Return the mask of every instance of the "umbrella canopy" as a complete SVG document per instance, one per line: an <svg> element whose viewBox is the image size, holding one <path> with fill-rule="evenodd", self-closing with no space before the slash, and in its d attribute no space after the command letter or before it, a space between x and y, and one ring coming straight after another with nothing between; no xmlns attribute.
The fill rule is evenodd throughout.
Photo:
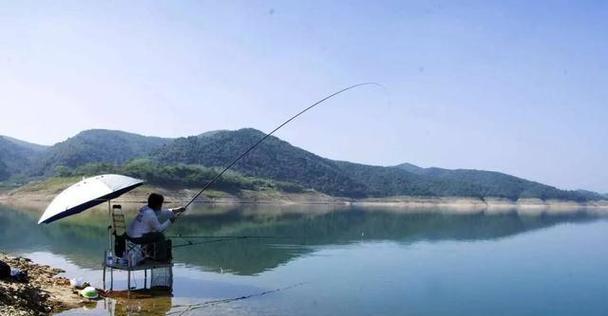
<svg viewBox="0 0 608 316"><path fill-rule="evenodd" d="M145 181L121 175L111 174L105 174L84 179L81 181L69 187L56 196L46 209L37 223L50 223L59 219L76 214L109 200L116 198L125 193L141 185Z"/></svg>

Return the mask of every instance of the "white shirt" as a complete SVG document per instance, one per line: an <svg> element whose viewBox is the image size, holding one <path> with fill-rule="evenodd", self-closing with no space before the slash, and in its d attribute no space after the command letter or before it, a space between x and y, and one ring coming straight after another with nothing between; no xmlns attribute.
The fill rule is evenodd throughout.
<svg viewBox="0 0 608 316"><path fill-rule="evenodd" d="M158 217L165 218L172 218L176 215L170 210L164 209L158 212L158 213L149 207L145 206L140 209L138 214L133 220L130 224L127 230L127 234L132 238L138 238L147 233L154 232L161 232L167 229L171 225L171 221L168 219L161 224Z"/></svg>

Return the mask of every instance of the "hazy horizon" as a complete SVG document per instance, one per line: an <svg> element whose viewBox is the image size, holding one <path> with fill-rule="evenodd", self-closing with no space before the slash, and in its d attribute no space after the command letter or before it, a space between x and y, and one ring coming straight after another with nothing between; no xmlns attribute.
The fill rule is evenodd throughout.
<svg viewBox="0 0 608 316"><path fill-rule="evenodd" d="M608 192L608 128L605 122L608 115L608 36L608 3L593 1L539 3L523 1L492 3L481 1L443 2L439 1L319 2L244 1L222 2L189 1L171 2L139 2L19 1L0 4L0 91L2 108L0 134L34 143L49 145L65 140L83 130L101 128L162 137L190 136L213 130L251 127L266 132L304 107L337 90L359 82L377 81L386 88L362 87L327 102L278 132L275 136L326 158L378 165L394 165L407 162L424 167L462 168L498 171L562 188Z"/></svg>

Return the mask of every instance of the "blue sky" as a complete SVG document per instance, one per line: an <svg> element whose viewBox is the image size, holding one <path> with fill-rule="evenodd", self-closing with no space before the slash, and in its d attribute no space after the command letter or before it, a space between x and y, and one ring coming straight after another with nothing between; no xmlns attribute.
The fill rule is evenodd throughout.
<svg viewBox="0 0 608 316"><path fill-rule="evenodd" d="M583 188L608 193L608 128L606 124L608 113L608 2L564 1L309 1L99 1L0 1L0 134L49 145L89 128L117 129L148 135L171 137L193 135L210 130L252 127L267 131L307 105L340 88L362 81L379 81L385 88L364 87L332 100L280 131L277 135L295 145L330 158L379 165L392 165L407 161L422 166L496 170L568 189Z"/></svg>

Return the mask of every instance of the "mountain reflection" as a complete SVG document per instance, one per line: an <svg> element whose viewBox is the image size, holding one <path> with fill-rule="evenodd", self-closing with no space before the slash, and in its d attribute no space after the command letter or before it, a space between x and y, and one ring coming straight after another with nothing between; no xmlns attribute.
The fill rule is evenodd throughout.
<svg viewBox="0 0 608 316"><path fill-rule="evenodd" d="M475 214L457 215L444 212L425 210L403 213L390 209L345 208L333 209L325 206L290 207L251 206L228 208L219 208L199 205L197 209L191 210L169 230L168 235L199 236L264 236L277 238L254 238L214 241L216 240L173 238L174 245L205 241L201 244L174 249L175 261L206 270L217 270L242 275L258 274L309 253L322 246L377 241L392 241L406 244L422 241L465 240L486 240L506 237L563 223L574 223L587 222L599 218L585 214L523 216L515 212L495 215ZM37 225L37 216L31 212L16 210L0 205L0 250L11 252L49 251L63 256L82 267L98 269L103 250L107 245L107 213L93 211L48 225ZM132 217L135 211L128 211Z"/></svg>

